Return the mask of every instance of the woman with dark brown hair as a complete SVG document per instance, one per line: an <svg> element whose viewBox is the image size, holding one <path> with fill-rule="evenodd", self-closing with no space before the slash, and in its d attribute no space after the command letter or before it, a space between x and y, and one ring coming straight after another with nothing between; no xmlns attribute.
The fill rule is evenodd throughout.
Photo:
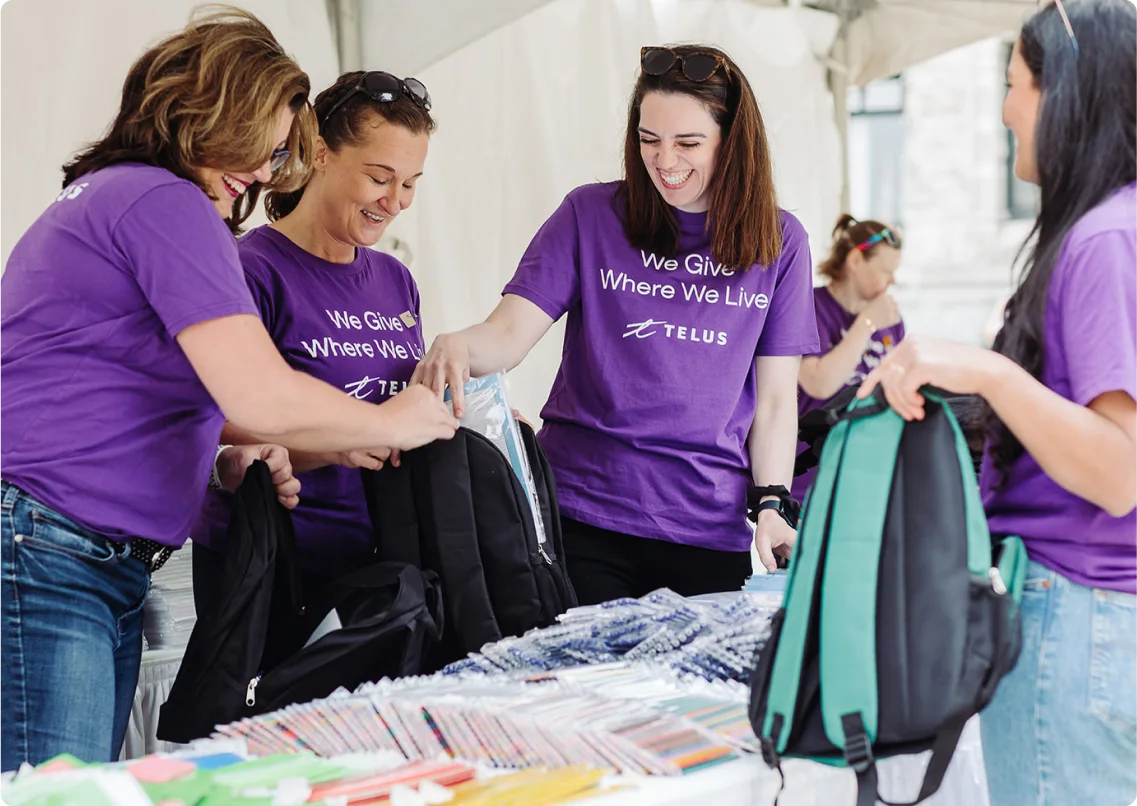
<svg viewBox="0 0 1137 806"><path fill-rule="evenodd" d="M796 536L787 502L796 442L796 389L800 356L818 349L806 232L793 216L777 207L766 135L755 97L744 75L726 54L708 46L643 48L640 73L629 105L623 180L574 189L536 235L496 309L483 324L437 338L415 377L440 395L448 385L461 413L463 380L518 364L558 317L568 314L562 362L543 414L541 443L556 473L569 574L582 604L640 595L665 586L685 595L740 588L751 572L750 547L754 538L763 564L773 571L776 553L788 554ZM749 484L766 488L754 535L745 520Z"/></svg>
<svg viewBox="0 0 1137 806"><path fill-rule="evenodd" d="M271 223L245 234L238 246L246 282L274 344L290 366L338 388L355 399L381 405L405 388L424 352L418 287L408 268L392 256L373 249L393 219L411 205L425 166L430 136L435 127L429 93L421 82L379 71L346 73L315 98L314 107L319 127L311 175L299 190L268 193L265 203ZM291 462L305 493L292 515L298 557L306 587L313 587L375 560L375 543L358 467L378 469L386 457L360 452L292 451ZM209 492L201 520L193 532L195 601L200 613L209 603L225 567L226 535L233 497L222 489ZM258 437L228 423L221 434L224 443L254 444Z"/></svg>
<svg viewBox="0 0 1137 806"><path fill-rule="evenodd" d="M267 459L283 503L295 505L298 490L284 449L262 444L216 451L223 421L229 420L264 441L298 449L390 451L453 435L456 424L440 401L424 389L372 407L287 366L274 347L246 287L233 234L248 213L261 186L292 190L309 174L313 141L308 78L255 17L236 9L222 9L198 18L145 53L128 72L118 114L108 134L64 168L65 188L14 247L2 279L3 442L0 523L3 674L0 678L0 768L7 771L66 752L91 762L118 758L139 674L143 606L151 573L185 540L209 483L234 488L253 459Z"/></svg>

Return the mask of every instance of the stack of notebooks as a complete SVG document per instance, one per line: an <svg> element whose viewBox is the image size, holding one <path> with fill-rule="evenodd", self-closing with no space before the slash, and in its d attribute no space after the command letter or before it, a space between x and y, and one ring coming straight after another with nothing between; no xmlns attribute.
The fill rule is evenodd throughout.
<svg viewBox="0 0 1137 806"><path fill-rule="evenodd" d="M192 584L192 542L188 540L182 548L172 553L169 559L152 577L150 591L144 605L144 624L143 629L146 648L151 650L170 649L185 649L196 621Z"/></svg>
<svg viewBox="0 0 1137 806"><path fill-rule="evenodd" d="M360 751L382 750L396 753L409 760L450 758L502 768L591 766L619 772L676 776L736 758L739 750L754 750L756 742L748 724L745 686L686 681L662 668L628 663L544 673L539 677L460 675L405 679L366 684L352 694L342 690L329 697L217 728L217 737L243 740L255 756L309 751L325 758Z"/></svg>

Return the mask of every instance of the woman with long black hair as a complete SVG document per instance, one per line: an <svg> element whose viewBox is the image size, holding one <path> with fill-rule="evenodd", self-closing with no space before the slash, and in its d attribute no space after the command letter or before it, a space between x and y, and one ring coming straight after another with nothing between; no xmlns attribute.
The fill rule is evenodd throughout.
<svg viewBox="0 0 1137 806"><path fill-rule="evenodd" d="M923 417L923 384L983 396L991 410L980 486L992 534L1021 534L1031 559L1021 606L1023 645L1018 663L982 716L984 753L993 804L1129 804L1137 797L1137 459L1137 81L1137 9L1127 0L1058 0L1026 21L1009 62L1004 121L1017 139L1016 175L1041 187L1041 206L1021 280L1007 307L1004 325L991 350L910 336L864 381L862 397L881 384L890 403L906 420Z"/></svg>

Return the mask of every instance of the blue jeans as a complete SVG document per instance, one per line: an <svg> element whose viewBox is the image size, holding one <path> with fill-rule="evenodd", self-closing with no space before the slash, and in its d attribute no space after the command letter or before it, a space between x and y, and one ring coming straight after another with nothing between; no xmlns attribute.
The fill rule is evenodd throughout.
<svg viewBox="0 0 1137 806"><path fill-rule="evenodd" d="M1017 665L999 685L992 704L981 714L982 742L992 806L1129 806L1137 796L1137 596L1081 586L1033 561L1028 566L1022 604L1023 647Z"/></svg>
<svg viewBox="0 0 1137 806"><path fill-rule="evenodd" d="M65 752L92 763L118 760L137 684L142 646L142 606L149 589L149 576L141 560L130 556L129 546L95 535L4 481L0 485L0 605L2 612L0 695L0 771L10 771L26 761L33 765Z"/></svg>

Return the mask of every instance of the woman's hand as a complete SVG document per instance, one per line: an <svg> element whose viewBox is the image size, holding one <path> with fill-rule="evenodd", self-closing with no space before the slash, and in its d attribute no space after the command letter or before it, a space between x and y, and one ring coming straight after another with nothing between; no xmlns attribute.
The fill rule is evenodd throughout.
<svg viewBox="0 0 1137 806"><path fill-rule="evenodd" d="M244 479L247 469L256 460L263 460L270 470L279 502L288 509L294 509L299 503L300 482L295 478L287 449L277 445L265 444L229 446L223 449L216 460L218 475L224 489L234 493Z"/></svg>
<svg viewBox="0 0 1137 806"><path fill-rule="evenodd" d="M368 449L362 452L386 458L393 450L404 451L416 448L439 439L452 439L458 427L458 422L442 401L440 396L434 393L430 387L422 385L410 385L405 389L378 407L389 420L388 431L393 435L392 444Z"/></svg>
<svg viewBox="0 0 1137 806"><path fill-rule="evenodd" d="M755 531L755 543L761 564L771 573L777 571L776 554L789 559L797 537L797 531L791 528L776 510L767 509L759 511Z"/></svg>
<svg viewBox="0 0 1137 806"><path fill-rule="evenodd" d="M887 291L881 293L869 303L859 316L863 320L868 320L871 324L871 332L875 332L898 324L901 320L898 304L894 298Z"/></svg>
<svg viewBox="0 0 1137 806"><path fill-rule="evenodd" d="M926 384L957 394L983 394L989 380L997 370L998 362L1007 360L1000 355L979 347L917 336L909 336L887 355L862 383L856 395L860 398L868 397L879 384L890 406L907 421L919 420L924 418L924 397L918 390Z"/></svg>
<svg viewBox="0 0 1137 806"><path fill-rule="evenodd" d="M386 461L391 457L393 452L387 448L380 448L367 451L351 451L332 454L332 463L344 467L352 469L366 469L377 470L381 469Z"/></svg>
<svg viewBox="0 0 1137 806"><path fill-rule="evenodd" d="M436 338L427 354L417 366L410 382L411 385L420 384L431 390L441 399L446 387L450 388L455 417L461 418L464 413L464 383L470 379L470 357L468 344L462 333L442 334Z"/></svg>

